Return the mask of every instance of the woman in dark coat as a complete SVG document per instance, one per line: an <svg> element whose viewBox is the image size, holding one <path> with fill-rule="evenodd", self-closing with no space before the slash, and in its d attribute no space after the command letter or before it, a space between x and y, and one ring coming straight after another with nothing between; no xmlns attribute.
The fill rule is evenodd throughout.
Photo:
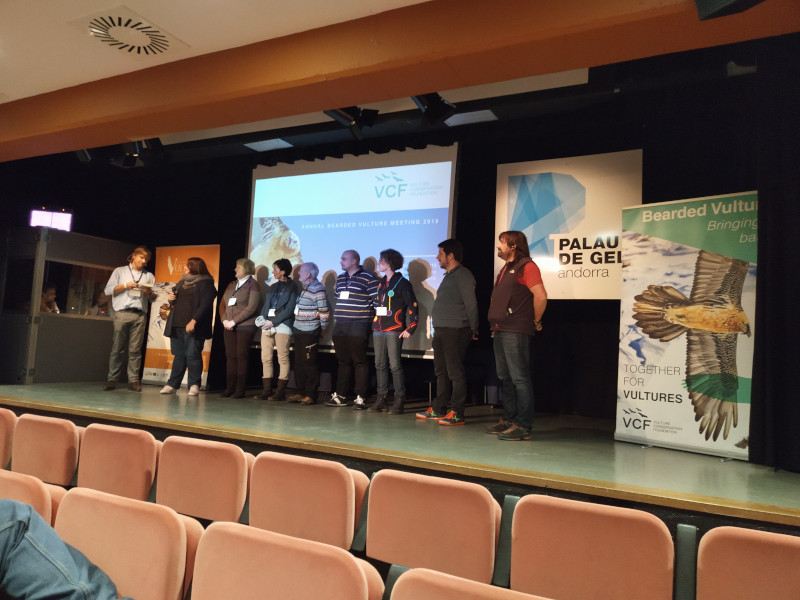
<svg viewBox="0 0 800 600"><path fill-rule="evenodd" d="M170 349L174 357L170 377L167 383L161 390L162 395L173 393L179 388L188 366L189 396L197 396L200 390L202 373L202 352L205 340L212 337L212 326L213 304L216 294L213 280L203 259L198 257L192 257L187 260L183 276L169 295L171 309L165 325L164 335L170 338Z"/></svg>

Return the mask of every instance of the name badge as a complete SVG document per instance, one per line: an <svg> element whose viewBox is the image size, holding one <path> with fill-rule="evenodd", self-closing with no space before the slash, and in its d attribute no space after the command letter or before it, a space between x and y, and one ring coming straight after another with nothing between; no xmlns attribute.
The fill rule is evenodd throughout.
<svg viewBox="0 0 800 600"><path fill-rule="evenodd" d="M142 294L141 289L137 288L133 288L129 290L129 295L132 297L136 298L141 297Z"/></svg>
<svg viewBox="0 0 800 600"><path fill-rule="evenodd" d="M274 308L270 308L268 312L268 317L274 317L276 316L276 312Z"/></svg>
<svg viewBox="0 0 800 600"><path fill-rule="evenodd" d="M385 307L381 306L376 308L376 315L379 316L389 316L389 311L388 307Z"/></svg>
<svg viewBox="0 0 800 600"><path fill-rule="evenodd" d="M295 306L294 310L294 314L297 315L298 315L300 311L299 306Z"/></svg>
<svg viewBox="0 0 800 600"><path fill-rule="evenodd" d="M339 299L345 300L349 299L349 291L341 291L339 295Z"/></svg>
<svg viewBox="0 0 800 600"><path fill-rule="evenodd" d="M236 300L238 300L234 297L230 297L228 301L228 306L232 306L236 305Z"/></svg>

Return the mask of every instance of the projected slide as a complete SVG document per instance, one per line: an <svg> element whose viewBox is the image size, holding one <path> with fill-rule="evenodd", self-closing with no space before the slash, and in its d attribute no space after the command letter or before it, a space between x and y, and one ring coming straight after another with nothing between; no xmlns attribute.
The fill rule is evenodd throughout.
<svg viewBox="0 0 800 600"><path fill-rule="evenodd" d="M278 258L287 258L295 265L311 261L319 266L321 280L330 291L340 270L339 261L343 250L354 249L359 252L365 268L375 271L380 251L392 247L404 255L405 263L402 272L413 284L420 305L421 329L406 345L406 349L421 351L430 348L428 315L443 273L436 260L437 244L450 236L454 160L402 164L411 158L420 162L432 156L425 151L364 157L354 157L342 163L329 161L314 164L317 168L366 165L379 159L383 166L270 177L262 177L269 169L257 169L254 182L250 248L250 258L256 263L258 281L266 281L271 274L271 266ZM447 148L448 153L454 157L454 148Z"/></svg>

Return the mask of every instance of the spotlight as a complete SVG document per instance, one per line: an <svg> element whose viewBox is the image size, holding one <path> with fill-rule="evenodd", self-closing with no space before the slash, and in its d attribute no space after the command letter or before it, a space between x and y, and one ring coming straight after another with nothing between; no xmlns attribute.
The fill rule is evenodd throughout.
<svg viewBox="0 0 800 600"><path fill-rule="evenodd" d="M328 116L349 129L356 139L361 140L362 136L361 129L365 127L371 127L375 123L379 110L364 109L354 106L345 108L322 111Z"/></svg>
<svg viewBox="0 0 800 600"><path fill-rule="evenodd" d="M437 92L416 96L412 96L412 99L423 114L426 121L430 124L434 124L445 120L454 114L457 110L456 106L445 100Z"/></svg>

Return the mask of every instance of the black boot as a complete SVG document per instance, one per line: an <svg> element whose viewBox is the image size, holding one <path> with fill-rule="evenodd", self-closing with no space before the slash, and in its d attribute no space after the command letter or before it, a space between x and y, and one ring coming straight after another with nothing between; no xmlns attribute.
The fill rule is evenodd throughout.
<svg viewBox="0 0 800 600"><path fill-rule="evenodd" d="M391 407L389 408L388 413L390 415L398 415L403 414L404 410L404 402L405 398L401 396L395 396Z"/></svg>
<svg viewBox="0 0 800 600"><path fill-rule="evenodd" d="M286 399L285 394L286 388L289 380L279 379L278 378L277 385L275 392L268 398L271 401L282 401Z"/></svg>
<svg viewBox="0 0 800 600"><path fill-rule="evenodd" d="M263 386L262 392L254 397L257 400L267 400L271 393L271 387L272 377L268 378L262 378Z"/></svg>
<svg viewBox="0 0 800 600"><path fill-rule="evenodd" d="M384 412L387 410L386 399L386 395L378 395L376 402L372 406L368 408L368 412Z"/></svg>

